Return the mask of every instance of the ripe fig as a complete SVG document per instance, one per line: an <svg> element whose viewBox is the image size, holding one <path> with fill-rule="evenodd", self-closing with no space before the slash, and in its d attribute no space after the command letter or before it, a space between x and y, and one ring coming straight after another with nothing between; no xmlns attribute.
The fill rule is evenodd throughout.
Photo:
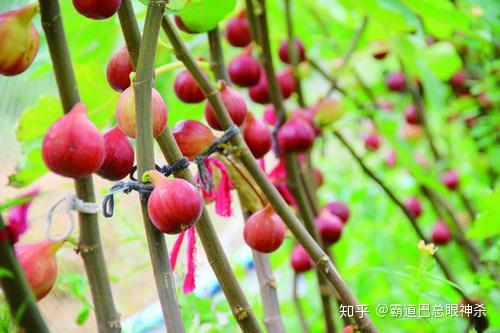
<svg viewBox="0 0 500 333"><path fill-rule="evenodd" d="M447 171L441 176L441 180L444 185L450 190L454 190L458 189L459 185L459 175L457 171L453 169L451 169Z"/></svg>
<svg viewBox="0 0 500 333"><path fill-rule="evenodd" d="M278 130L277 138L279 146L284 152L303 152L307 150L312 147L314 141L315 135L314 130L309 123L302 119L296 118L292 118L284 123L282 127Z"/></svg>
<svg viewBox="0 0 500 333"><path fill-rule="evenodd" d="M452 89L456 95L461 96L469 95L470 93L470 89L468 86L467 81L469 80L469 76L467 72L464 70L460 70L451 77L450 82Z"/></svg>
<svg viewBox="0 0 500 333"><path fill-rule="evenodd" d="M313 266L313 263L309 255L303 247L299 244L295 245L292 251L291 258L291 265L293 269L296 273L302 273L311 270Z"/></svg>
<svg viewBox="0 0 500 333"><path fill-rule="evenodd" d="M265 71L261 69L259 80L257 84L249 88L248 93L249 91L249 96L252 101L259 104L268 104L271 102L269 92L267 79Z"/></svg>
<svg viewBox="0 0 500 333"><path fill-rule="evenodd" d="M336 200L335 200L326 204L325 209L327 211L331 214L338 216L342 221L345 225L346 224L350 216L350 211L348 205L343 202Z"/></svg>
<svg viewBox="0 0 500 333"><path fill-rule="evenodd" d="M96 127L86 116L86 107L83 103L79 103L74 106L72 110L54 123L48 130L45 136L42 146L42 158L49 169L55 173L63 176L76 178L92 174L100 168L103 162L105 154L104 140Z"/></svg>
<svg viewBox="0 0 500 333"><path fill-rule="evenodd" d="M271 105L267 105L264 110L263 114L263 118L266 123L272 126L274 126L275 125L277 120L276 118L276 114L273 106Z"/></svg>
<svg viewBox="0 0 500 333"><path fill-rule="evenodd" d="M155 187L148 200L148 212L151 219L156 228L162 232L168 234L177 234L187 229L196 223L200 218L203 208L202 198L194 186L190 183L182 179L168 179L158 171L154 170L146 172L142 180L147 180L152 183Z"/></svg>
<svg viewBox="0 0 500 333"><path fill-rule="evenodd" d="M283 98L286 99L290 97L295 90L296 86L295 79L293 76L293 73L291 68L287 68L277 74L277 78L282 94Z"/></svg>
<svg viewBox="0 0 500 333"><path fill-rule="evenodd" d="M423 134L423 127L419 125L414 125L407 123L403 125L402 132L402 137L407 140L411 141L415 141L421 138Z"/></svg>
<svg viewBox="0 0 500 333"><path fill-rule="evenodd" d="M418 115L418 111L415 105L412 104L407 107L406 108L404 114L405 119L408 124L416 125L420 124L420 120Z"/></svg>
<svg viewBox="0 0 500 333"><path fill-rule="evenodd" d="M378 150L381 144L380 136L375 133L368 133L364 138L364 145L367 150L374 151Z"/></svg>
<svg viewBox="0 0 500 333"><path fill-rule="evenodd" d="M446 223L442 220L438 220L433 229L431 239L432 237L432 242L438 245L444 245L448 243L451 239L452 235L451 231Z"/></svg>
<svg viewBox="0 0 500 333"><path fill-rule="evenodd" d="M76 10L81 14L89 18L94 19L106 19L114 15L119 9L121 5L121 0L73 0L73 4Z"/></svg>
<svg viewBox="0 0 500 333"><path fill-rule="evenodd" d="M50 291L53 287L57 277L58 270L56 257L55 255L58 250L63 244L62 242L41 241L43 242L23 244L15 246L15 253L23 269L28 282L38 301L44 298Z"/></svg>
<svg viewBox="0 0 500 333"><path fill-rule="evenodd" d="M134 68L130 56L126 47L123 47L114 53L112 57L108 63L106 73L108 82L113 89L119 92L121 92L130 87L131 83L130 79L130 75L134 70Z"/></svg>
<svg viewBox="0 0 500 333"><path fill-rule="evenodd" d="M388 75L385 80L386 82L387 87L390 91L399 92L404 91L406 88L406 80L404 74L399 72L395 72Z"/></svg>
<svg viewBox="0 0 500 333"><path fill-rule="evenodd" d="M405 203L405 207L408 212L415 218L417 218L421 215L422 211L422 207L419 200L415 197L410 197L412 198L407 199Z"/></svg>
<svg viewBox="0 0 500 333"><path fill-rule="evenodd" d="M327 211L323 211L316 219L315 222L316 226L323 241L327 246L333 244L339 240L342 234L343 227L343 223L341 219L337 216L332 214Z"/></svg>
<svg viewBox="0 0 500 333"><path fill-rule="evenodd" d="M279 50L279 57L284 63L289 64L291 63L291 57L289 53L288 42L288 40L284 40L280 43ZM295 38L295 42L296 48L298 52L298 58L297 56L298 63L299 63L305 60L305 48L302 42L297 38Z"/></svg>
<svg viewBox="0 0 500 333"><path fill-rule="evenodd" d="M132 138L136 138L136 118L135 99L135 95L133 87L129 87L121 94L116 107L116 116L118 125L123 132L128 136ZM161 95L153 87L152 92L152 98L153 130L153 136L158 137L165 129L167 125L167 108Z"/></svg>
<svg viewBox="0 0 500 333"><path fill-rule="evenodd" d="M259 80L261 73L261 67L259 63L249 54L244 53L239 55L232 59L228 66L228 73L231 80L235 85L242 87L251 87L257 84Z"/></svg>
<svg viewBox="0 0 500 333"><path fill-rule="evenodd" d="M314 120L317 125L321 127L324 126L328 126L339 120L343 116L345 109L341 101L336 99L326 98L317 102L315 106L312 109L314 113Z"/></svg>
<svg viewBox="0 0 500 333"><path fill-rule="evenodd" d="M249 24L247 19L246 14L243 10L239 15L229 20L226 27L225 34L228 41L232 46L239 47L245 47L251 43L252 39Z"/></svg>
<svg viewBox="0 0 500 333"><path fill-rule="evenodd" d="M39 7L38 3L34 3L25 6L18 9L0 13L0 75L11 76L19 74L25 71L33 62L37 54L39 47L39 35L35 27L31 21L38 11Z"/></svg>
<svg viewBox="0 0 500 333"><path fill-rule="evenodd" d="M232 120L236 125L236 126L240 126L244 121L246 117L248 112L247 107L245 101L241 95L236 91L228 86L224 81L219 81L220 88L220 92L222 100ZM205 117L209 125L213 128L217 130L222 130L222 128L219 124L212 107L210 103L207 102L205 106Z"/></svg>
<svg viewBox="0 0 500 333"><path fill-rule="evenodd" d="M265 253L273 252L279 248L283 242L285 237L285 227L283 222L274 210L272 206L269 203L267 206L251 215L246 222L243 230L245 242L253 249L260 252Z"/></svg>
<svg viewBox="0 0 500 333"><path fill-rule="evenodd" d="M254 115L250 112L248 112L247 117L243 125L243 136L245 141L255 158L260 158L264 156L271 149L272 145L272 138L271 133L265 123L254 117Z"/></svg>
<svg viewBox="0 0 500 333"><path fill-rule="evenodd" d="M175 139L183 155L192 160L198 155L206 150L216 139L211 130L211 129L202 123L195 120L183 120L177 123L176 123L172 131Z"/></svg>
<svg viewBox="0 0 500 333"><path fill-rule="evenodd" d="M132 145L127 137L118 126L115 126L106 133L104 135L105 157L100 169L95 173L106 179L114 181L120 180L126 177L130 172L134 163L134 150Z"/></svg>
<svg viewBox="0 0 500 333"><path fill-rule="evenodd" d="M177 97L184 102L192 104L199 103L205 100L205 96L198 84L192 76L188 70L182 70L175 78L174 86L174 90Z"/></svg>

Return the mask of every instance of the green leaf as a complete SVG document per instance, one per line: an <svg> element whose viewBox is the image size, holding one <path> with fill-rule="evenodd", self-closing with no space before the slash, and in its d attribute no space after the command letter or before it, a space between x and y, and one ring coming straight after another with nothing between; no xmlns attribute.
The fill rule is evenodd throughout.
<svg viewBox="0 0 500 333"><path fill-rule="evenodd" d="M0 278L8 278L12 279L13 277L13 276L12 272L5 268L1 267L0 268Z"/></svg>
<svg viewBox="0 0 500 333"><path fill-rule="evenodd" d="M84 304L79 310L77 315L76 320L77 325L81 326L85 324L89 317L91 308L89 304Z"/></svg>
<svg viewBox="0 0 500 333"><path fill-rule="evenodd" d="M41 155L41 146L25 153L20 161L16 167L16 173L9 175L9 180L8 185L19 188L26 187L45 174L48 170L44 164Z"/></svg>
<svg viewBox="0 0 500 333"><path fill-rule="evenodd" d="M58 98L46 95L40 97L34 106L24 110L18 124L16 133L17 139L20 143L35 141L43 137L46 132L53 122L62 116L62 108Z"/></svg>
<svg viewBox="0 0 500 333"><path fill-rule="evenodd" d="M196 1L192 1L186 4L178 13L186 26L190 29L197 32L207 32L215 28L220 21L227 15L234 10L236 4L236 0L198 0Z"/></svg>
<svg viewBox="0 0 500 333"><path fill-rule="evenodd" d="M420 50L420 60L425 63L435 76L442 81L448 81L454 73L455 74L462 66L462 60L451 43L447 42L437 42L432 45L423 47Z"/></svg>
<svg viewBox="0 0 500 333"><path fill-rule="evenodd" d="M484 200L483 209L481 209L476 220L472 226L467 233L468 237L476 239L484 239L495 236L500 234L500 223L498 223L498 219L500 215L500 205L498 204L500 201L500 189L498 189L492 193Z"/></svg>

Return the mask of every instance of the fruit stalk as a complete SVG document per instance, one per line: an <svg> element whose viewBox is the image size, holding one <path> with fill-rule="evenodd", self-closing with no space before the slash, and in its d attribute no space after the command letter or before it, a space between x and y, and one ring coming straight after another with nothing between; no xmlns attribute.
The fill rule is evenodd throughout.
<svg viewBox="0 0 500 333"><path fill-rule="evenodd" d="M100 237L97 214L89 214L79 213L79 228L80 232L78 248L83 259L91 291L99 332L121 332L120 317L116 310L109 280ZM64 31L61 12L58 1L40 0L40 5L42 24L47 40L62 104L65 113L69 112L80 100L79 94ZM92 176L86 176L75 179L75 188L78 198L86 202L96 202Z"/></svg>
<svg viewBox="0 0 500 333"><path fill-rule="evenodd" d="M142 175L149 170L154 170L155 166L153 144L152 112L151 114L154 65L157 44L164 10L167 2L150 0L148 4L144 28L144 35L140 44L139 55L137 59L136 75L133 85L135 96L137 135L137 157L138 175ZM154 227L148 213L146 196L140 195L141 207L151 260L158 294L168 332L185 332L178 302L174 280L164 235Z"/></svg>
<svg viewBox="0 0 500 333"><path fill-rule="evenodd" d="M359 303L347 285L340 276L326 254L305 229L276 189L271 183L254 158L240 134L238 134L231 139L231 143L239 150L239 158L246 167L256 182L260 187L272 205L288 227L313 259L318 265L318 267L338 293L346 305L358 306ZM233 125L233 124L217 89L204 75L201 69L196 63L195 59L191 56L176 30L168 17L165 17L162 24L163 28L176 52L178 59L183 62L196 80L212 105L220 124L226 129ZM363 332L379 332L367 316L362 317L357 314L356 320L358 324Z"/></svg>
<svg viewBox="0 0 500 333"><path fill-rule="evenodd" d="M9 237L5 237L5 239L0 240L0 269L6 273L2 275L0 280L5 296L11 310L12 316L18 318L19 326L27 332L32 332L49 333L49 329L42 316L37 306L34 295L27 281L22 268L19 262L16 258L12 245L10 244ZM0 233L6 233L4 221L0 213Z"/></svg>

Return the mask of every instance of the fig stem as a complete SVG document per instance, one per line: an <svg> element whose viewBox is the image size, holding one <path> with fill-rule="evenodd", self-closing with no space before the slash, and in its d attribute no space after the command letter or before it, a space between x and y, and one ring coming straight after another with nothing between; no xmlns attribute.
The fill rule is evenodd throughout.
<svg viewBox="0 0 500 333"><path fill-rule="evenodd" d="M91 291L96 319L99 332L121 332L120 317L116 310L101 243L97 214L87 214L79 213L79 227L80 231L78 247L93 249L89 251L80 251L83 260ZM59 92L64 112L69 112L73 106L80 102L80 97L65 35L59 3L55 0L39 0L42 25L45 33L52 61ZM77 197L86 202L96 202L92 176L85 176L74 180Z"/></svg>
<svg viewBox="0 0 500 333"><path fill-rule="evenodd" d="M185 68L183 63L179 61L176 61L171 63L160 66L155 69L155 77L168 73L181 68ZM199 60L197 61L201 68L208 69L210 68L210 64L207 61Z"/></svg>
<svg viewBox="0 0 500 333"><path fill-rule="evenodd" d="M300 78L298 74L298 68L300 60L299 57L299 51L296 44L295 39L293 27L292 8L291 0L284 0L285 8L285 13L287 32L288 41L287 42L288 52L290 56L290 60L292 68L292 72L296 83L295 91L297 95L297 100L300 107L304 107L306 106L302 90Z"/></svg>

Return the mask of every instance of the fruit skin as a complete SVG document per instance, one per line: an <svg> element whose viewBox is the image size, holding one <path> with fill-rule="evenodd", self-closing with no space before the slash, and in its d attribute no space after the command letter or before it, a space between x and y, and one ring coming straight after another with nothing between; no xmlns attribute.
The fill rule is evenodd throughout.
<svg viewBox="0 0 500 333"><path fill-rule="evenodd" d="M480 107L486 109L491 109L493 106L493 102L490 96L485 92L480 92L476 97L476 99Z"/></svg>
<svg viewBox="0 0 500 333"><path fill-rule="evenodd" d="M314 120L317 125L321 127L324 126L328 126L339 120L345 112L345 108L340 100L329 98L325 98L325 99L318 101L315 106L313 106L312 110L314 114Z"/></svg>
<svg viewBox="0 0 500 333"><path fill-rule="evenodd" d="M407 199L405 203L405 207L412 217L417 218L421 215L422 211L422 207L419 200L415 197L410 197L412 198Z"/></svg>
<svg viewBox="0 0 500 333"><path fill-rule="evenodd" d="M264 121L268 124L272 126L273 126L276 124L277 120L276 113L273 106L272 105L268 105L264 108L263 117Z"/></svg>
<svg viewBox="0 0 500 333"><path fill-rule="evenodd" d="M348 205L343 202L336 200L335 200L326 204L325 208L323 208L329 212L329 213L337 216L341 219L344 224L346 224L349 219L350 215L350 211Z"/></svg>
<svg viewBox="0 0 500 333"><path fill-rule="evenodd" d="M63 242L40 241L42 242L15 245L15 251L16 255L23 269L28 282L35 295L37 301L43 299L50 291L53 287L56 280L58 271L56 257L55 255L57 251L63 244Z"/></svg>
<svg viewBox="0 0 500 333"><path fill-rule="evenodd" d="M438 245L444 245L448 243L451 239L452 235L451 231L446 223L442 220L438 220L433 229L431 239L432 237L432 242Z"/></svg>
<svg viewBox="0 0 500 333"><path fill-rule="evenodd" d="M460 70L452 76L450 80L450 84L454 93L459 96L466 96L470 94L470 89L468 86L467 81L469 77L468 73L464 70Z"/></svg>
<svg viewBox="0 0 500 333"><path fill-rule="evenodd" d="M293 76L293 72L292 68L287 68L277 74L277 78L281 91L283 98L286 99L290 97L295 90L296 88L296 84L295 79Z"/></svg>
<svg viewBox="0 0 500 333"><path fill-rule="evenodd" d="M135 99L135 95L133 87L129 87L121 94L116 107L116 116L118 125L123 132L128 136L132 138L136 138L136 118ZM152 98L153 128L153 136L158 137L165 129L167 125L167 108L161 95L153 87L152 92Z"/></svg>
<svg viewBox="0 0 500 333"><path fill-rule="evenodd" d="M121 5L121 0L73 0L73 4L76 10L81 14L89 18L94 19L106 19L114 15L119 9Z"/></svg>
<svg viewBox="0 0 500 333"><path fill-rule="evenodd" d="M420 120L418 115L418 111L415 105L408 105L410 106L406 107L404 114L405 120L408 124L416 125L420 124Z"/></svg>
<svg viewBox="0 0 500 333"><path fill-rule="evenodd" d="M113 89L119 92L121 92L130 87L131 83L130 79L130 75L134 70L134 68L128 51L125 46L114 53L112 57L108 63L106 73L108 82Z"/></svg>
<svg viewBox="0 0 500 333"><path fill-rule="evenodd" d="M277 138L279 146L284 152L303 152L307 150L312 147L314 141L315 135L314 129L311 126L311 125L304 120L299 118L292 118L284 123L282 127L278 130Z"/></svg>
<svg viewBox="0 0 500 333"><path fill-rule="evenodd" d="M315 220L316 226L323 241L327 245L333 244L339 240L342 234L343 226L343 221L337 216L332 214L327 211L323 211Z"/></svg>
<svg viewBox="0 0 500 333"><path fill-rule="evenodd" d="M114 181L120 180L126 177L130 172L134 163L134 150L132 145L125 134L121 130L119 126L115 126L106 133L104 135L105 157L100 169L95 173L106 179Z"/></svg>
<svg viewBox="0 0 500 333"><path fill-rule="evenodd" d="M192 104L199 103L205 100L205 96L203 92L196 81L192 76L188 70L182 70L176 77L174 83L174 90L177 97L181 100L186 103Z"/></svg>
<svg viewBox="0 0 500 333"><path fill-rule="evenodd" d="M258 83L255 85L249 88L248 92L250 97L253 102L260 104L268 104L271 102L269 92L267 79L265 71L261 68L261 71Z"/></svg>
<svg viewBox="0 0 500 333"><path fill-rule="evenodd" d="M296 273L302 273L311 270L313 266L313 263L309 255L303 247L299 244L295 245L292 251L291 258L291 265L293 269Z"/></svg>
<svg viewBox="0 0 500 333"><path fill-rule="evenodd" d="M381 144L381 142L380 138L377 134L373 133L369 133L371 134L367 134L364 138L364 145L367 150L374 151L378 150Z"/></svg>
<svg viewBox="0 0 500 333"><path fill-rule="evenodd" d="M155 227L162 232L168 234L177 234L187 229L196 223L199 219L203 209L202 198L194 186L190 183L182 179L168 179L157 171L150 171L151 182L156 186L148 199L148 213Z"/></svg>
<svg viewBox="0 0 500 333"><path fill-rule="evenodd" d="M42 146L42 158L49 169L55 173L63 176L76 178L92 174L100 168L103 162L105 154L105 149L103 137L95 126L86 116L86 106L82 103L78 103L73 107L71 111L55 122L48 130L44 138Z"/></svg>
<svg viewBox="0 0 500 333"><path fill-rule="evenodd" d="M241 12L239 15L229 20L226 27L225 34L228 41L232 46L239 47L245 47L251 43L252 39L249 24L245 12Z"/></svg>
<svg viewBox="0 0 500 333"><path fill-rule="evenodd" d="M285 235L285 227L283 222L274 210L272 206L269 203L267 206L251 215L247 220L244 227L243 234L245 242L254 250L264 253L269 253L278 249L284 241Z"/></svg>
<svg viewBox="0 0 500 333"><path fill-rule="evenodd" d="M351 325L347 325L349 326L345 326L342 331L341 333L354 333L355 331L354 327Z"/></svg>
<svg viewBox="0 0 500 333"><path fill-rule="evenodd" d="M272 146L272 137L271 133L266 124L258 119L250 112L248 112L246 120L243 125L243 136L245 141L255 158L260 158L264 156L268 152L269 152Z"/></svg>
<svg viewBox="0 0 500 333"><path fill-rule="evenodd" d="M390 91L399 92L404 91L406 88L406 82L405 77L402 73L398 72L395 72L388 75L385 80L387 87Z"/></svg>
<svg viewBox="0 0 500 333"><path fill-rule="evenodd" d="M459 185L459 175L457 171L452 169L446 172L441 176L441 180L444 185L450 190L454 190L458 189Z"/></svg>
<svg viewBox="0 0 500 333"><path fill-rule="evenodd" d="M287 64L291 64L291 58L289 54L288 44L288 40L284 40L280 43L279 50L279 57L281 61ZM305 48L302 42L297 38L295 38L295 43L296 47L298 50L298 61L299 63L305 60Z"/></svg>
<svg viewBox="0 0 500 333"><path fill-rule="evenodd" d="M246 104L244 98L236 91L228 86L224 81L219 81L220 88L220 92L222 100L232 120L236 125L236 126L240 126L244 121L246 117L248 112ZM222 130L222 128L219 124L214 111L210 103L207 102L205 106L205 117L209 125L213 128L217 130Z"/></svg>
<svg viewBox="0 0 500 333"><path fill-rule="evenodd" d="M216 138L208 127L202 123L195 120L183 120L176 123L172 131L175 139L183 155L191 160L204 151L216 140Z"/></svg>
<svg viewBox="0 0 500 333"><path fill-rule="evenodd" d="M36 3L25 6L18 9L6 12L0 14L0 75L11 76L19 74L25 71L33 62L39 50L39 35L35 27L32 22L33 17L38 11L39 5Z"/></svg>
<svg viewBox="0 0 500 333"><path fill-rule="evenodd" d="M258 83L261 75L261 65L250 55L245 53L240 55L239 55L232 59L228 66L228 73L231 80L235 85L242 87L252 87Z"/></svg>

